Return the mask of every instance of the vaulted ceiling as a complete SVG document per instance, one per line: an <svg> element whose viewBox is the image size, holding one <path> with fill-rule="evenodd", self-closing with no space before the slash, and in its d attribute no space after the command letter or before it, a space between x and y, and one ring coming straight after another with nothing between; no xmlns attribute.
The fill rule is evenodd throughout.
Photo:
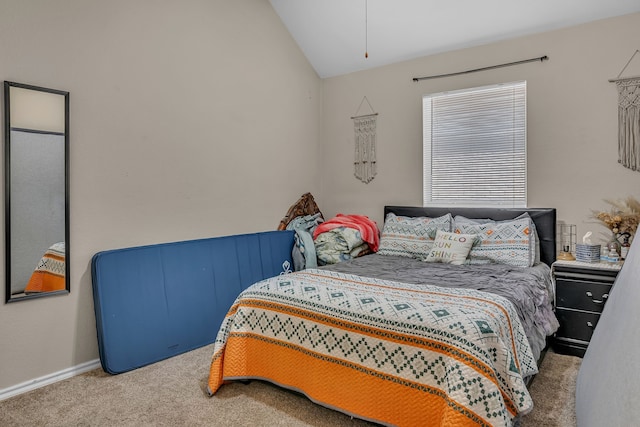
<svg viewBox="0 0 640 427"><path fill-rule="evenodd" d="M330 77L451 50L470 47L515 37L547 31L640 11L640 0L454 0L450 1L432 0L269 0L273 7L320 77Z"/></svg>

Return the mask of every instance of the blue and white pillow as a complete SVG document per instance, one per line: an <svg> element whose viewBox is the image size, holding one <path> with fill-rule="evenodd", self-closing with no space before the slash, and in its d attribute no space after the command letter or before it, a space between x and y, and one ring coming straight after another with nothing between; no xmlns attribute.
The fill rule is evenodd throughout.
<svg viewBox="0 0 640 427"><path fill-rule="evenodd" d="M524 214L513 220L484 222L480 223L475 221L488 221L486 220L475 220L459 216L454 219L454 231L457 233L478 235L479 241L471 250L468 257L470 264L500 263L520 267L530 267L536 263L536 248L535 225L528 214Z"/></svg>
<svg viewBox="0 0 640 427"><path fill-rule="evenodd" d="M437 230L450 232L453 220L451 214L447 214L437 218L423 217L413 217L397 216L391 212L387 216L383 227L378 254L385 255L391 255L409 257L420 259L424 259L429 255Z"/></svg>

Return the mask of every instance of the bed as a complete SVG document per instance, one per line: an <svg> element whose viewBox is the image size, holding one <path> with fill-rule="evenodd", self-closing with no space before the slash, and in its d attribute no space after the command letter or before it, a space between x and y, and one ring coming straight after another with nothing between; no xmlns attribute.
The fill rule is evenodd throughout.
<svg viewBox="0 0 640 427"><path fill-rule="evenodd" d="M544 353L545 339L558 328L552 308L553 301L550 266L555 259L555 209L507 209L433 208L386 206L379 253L320 268L309 269L260 281L242 292L231 307L216 337L207 389L211 396L229 380L263 379L305 395L313 401L356 417L386 425L422 425L455 426L478 425L507 426L534 407L525 384L537 373L537 363ZM463 259L458 251L462 245L467 252ZM469 258L463 265L454 265Z"/></svg>

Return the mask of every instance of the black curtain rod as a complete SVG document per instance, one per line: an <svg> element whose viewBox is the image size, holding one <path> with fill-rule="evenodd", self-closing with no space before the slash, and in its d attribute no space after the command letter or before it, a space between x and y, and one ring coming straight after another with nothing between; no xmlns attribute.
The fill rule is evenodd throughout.
<svg viewBox="0 0 640 427"><path fill-rule="evenodd" d="M546 55L545 56L507 63L496 65L480 68L458 72L452 73L444 74L422 77L414 77L412 81L417 82L423 80L454 76L459 75L482 71L499 68L516 65L537 61L541 62L550 59Z"/></svg>

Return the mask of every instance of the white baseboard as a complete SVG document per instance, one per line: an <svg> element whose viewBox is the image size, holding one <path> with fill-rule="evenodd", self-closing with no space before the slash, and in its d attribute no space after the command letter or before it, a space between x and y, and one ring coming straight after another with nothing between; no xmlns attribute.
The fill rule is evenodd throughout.
<svg viewBox="0 0 640 427"><path fill-rule="evenodd" d="M100 359L95 359L57 372L50 374L12 386L4 389L0 389L0 401L10 398L17 395L21 394L61 381L94 369L100 368Z"/></svg>

